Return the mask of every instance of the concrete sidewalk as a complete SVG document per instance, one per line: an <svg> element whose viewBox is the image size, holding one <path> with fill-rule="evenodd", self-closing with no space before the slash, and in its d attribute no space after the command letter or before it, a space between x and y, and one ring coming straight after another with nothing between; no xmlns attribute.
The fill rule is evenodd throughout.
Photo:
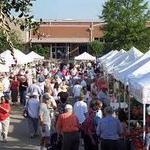
<svg viewBox="0 0 150 150"><path fill-rule="evenodd" d="M39 148L39 138L34 139L30 139L29 136L28 128L26 120L22 115L23 109L23 107L17 106L12 106L11 119L9 131L8 138L8 142L6 143L0 142L0 150L38 150Z"/></svg>
<svg viewBox="0 0 150 150"><path fill-rule="evenodd" d="M29 136L28 127L26 119L24 118L22 114L23 114L23 107L19 106L12 106L11 119L9 131L8 138L8 142L6 143L0 142L0 150L38 150L40 149L39 142L40 144L40 139L39 137L35 139L30 139ZM80 146L80 150L83 150L83 146ZM1 142L1 138L0 136L0 140Z"/></svg>

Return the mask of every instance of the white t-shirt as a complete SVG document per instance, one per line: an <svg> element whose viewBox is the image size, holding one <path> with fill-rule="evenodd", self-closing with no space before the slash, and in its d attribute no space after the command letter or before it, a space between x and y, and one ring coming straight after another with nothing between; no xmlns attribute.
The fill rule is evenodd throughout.
<svg viewBox="0 0 150 150"><path fill-rule="evenodd" d="M81 81L81 86L84 87L88 86L87 85L86 81L84 80Z"/></svg>
<svg viewBox="0 0 150 150"><path fill-rule="evenodd" d="M8 77L4 78L2 82L3 84L4 89L3 90L4 92L8 92L10 89L9 90L10 84L10 82L8 78L6 78Z"/></svg>
<svg viewBox="0 0 150 150"><path fill-rule="evenodd" d="M82 86L78 84L77 84L75 85L74 85L73 89L73 93L74 97L79 97L81 92Z"/></svg>
<svg viewBox="0 0 150 150"><path fill-rule="evenodd" d="M45 103L41 103L40 106L40 108L39 115L43 117L42 118L43 123L49 126L51 125L50 112L46 104Z"/></svg>
<svg viewBox="0 0 150 150"><path fill-rule="evenodd" d="M80 124L82 124L86 118L85 114L88 112L88 108L86 103L83 101L79 101L75 103L74 106L74 112L78 119Z"/></svg>

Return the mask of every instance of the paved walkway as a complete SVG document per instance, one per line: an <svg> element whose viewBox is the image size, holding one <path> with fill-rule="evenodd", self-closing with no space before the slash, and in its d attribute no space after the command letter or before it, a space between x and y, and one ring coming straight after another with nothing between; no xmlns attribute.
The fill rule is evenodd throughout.
<svg viewBox="0 0 150 150"><path fill-rule="evenodd" d="M29 138L28 129L27 123L23 116L22 117L23 108L18 106L13 106L12 108L11 117L10 130L9 128L8 142L6 143L0 142L0 150L38 150L39 148L39 138L35 139L31 139Z"/></svg>
<svg viewBox="0 0 150 150"><path fill-rule="evenodd" d="M38 150L40 149L39 144L40 138L32 139L29 138L28 129L27 123L23 116L22 117L23 108L19 106L13 106L12 108L11 117L11 121L9 130L8 141L7 143L0 142L0 150ZM83 148L84 147L80 146L80 150L83 150ZM0 136L0 140L1 142L1 138Z"/></svg>

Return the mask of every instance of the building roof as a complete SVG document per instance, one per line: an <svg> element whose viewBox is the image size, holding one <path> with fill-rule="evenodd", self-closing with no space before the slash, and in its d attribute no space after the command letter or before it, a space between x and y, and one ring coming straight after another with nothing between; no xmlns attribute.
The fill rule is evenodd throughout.
<svg viewBox="0 0 150 150"><path fill-rule="evenodd" d="M31 42L34 43L86 43L90 42L89 38L42 38L40 39L34 38L33 37Z"/></svg>

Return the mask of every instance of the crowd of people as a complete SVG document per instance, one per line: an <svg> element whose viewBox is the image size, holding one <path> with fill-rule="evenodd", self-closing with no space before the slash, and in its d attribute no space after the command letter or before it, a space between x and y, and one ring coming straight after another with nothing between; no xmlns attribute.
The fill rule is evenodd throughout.
<svg viewBox="0 0 150 150"><path fill-rule="evenodd" d="M50 150L78 150L80 145L84 147L85 150L99 150L99 144L102 150L127 150L126 137L128 133L127 126L127 120L126 113L121 109L115 112L110 105L111 99L108 93L108 86L100 67L95 62L89 62L87 63L70 64L60 63L46 63L16 68L9 73L1 74L0 79L0 95L1 99L0 104L0 117L1 133L4 142L7 142L7 138L9 127L11 106L16 107L21 104L24 107L23 114L27 120L29 128L29 137L32 138L41 137L40 143L41 147L41 150L45 148Z"/></svg>

